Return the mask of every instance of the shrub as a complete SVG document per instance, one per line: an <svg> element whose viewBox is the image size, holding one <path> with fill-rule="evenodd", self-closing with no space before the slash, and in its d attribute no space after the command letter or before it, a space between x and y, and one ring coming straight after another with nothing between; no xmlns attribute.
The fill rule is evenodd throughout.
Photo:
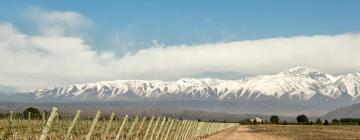
<svg viewBox="0 0 360 140"><path fill-rule="evenodd" d="M270 117L270 122L274 124L278 124L279 122L279 117L275 115L274 115Z"/></svg>
<svg viewBox="0 0 360 140"><path fill-rule="evenodd" d="M338 119L334 119L333 118L332 123L335 124L339 123L339 120Z"/></svg>
<svg viewBox="0 0 360 140"><path fill-rule="evenodd" d="M320 118L318 118L315 122L315 124L320 125L318 124L322 124L322 122Z"/></svg>
<svg viewBox="0 0 360 140"><path fill-rule="evenodd" d="M298 124L299 123L305 124L309 122L308 118L307 117L307 116L302 114L302 115L297 116L296 121L297 119Z"/></svg>
<svg viewBox="0 0 360 140"><path fill-rule="evenodd" d="M328 120L325 120L324 125L329 125L329 124Z"/></svg>
<svg viewBox="0 0 360 140"><path fill-rule="evenodd" d="M41 115L39 110L37 108L29 107L30 108L26 108L23 112L23 115L26 119L29 113L30 112L31 112L30 117L33 118L37 118L41 116L39 115Z"/></svg>
<svg viewBox="0 0 360 140"><path fill-rule="evenodd" d="M350 118L341 118L340 120L341 124L351 125L355 125L359 123L360 121L360 119Z"/></svg>

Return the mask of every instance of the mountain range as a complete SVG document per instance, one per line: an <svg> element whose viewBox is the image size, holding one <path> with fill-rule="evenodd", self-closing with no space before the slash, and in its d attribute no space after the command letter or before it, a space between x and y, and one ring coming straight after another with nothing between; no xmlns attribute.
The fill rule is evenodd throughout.
<svg viewBox="0 0 360 140"><path fill-rule="evenodd" d="M37 102L134 102L163 106L174 107L188 109L197 109L209 111L252 113L270 114L293 115L304 113L312 115L321 115L336 108L360 102L360 73L353 73L337 76L323 73L315 69L306 67L299 66L294 68L288 69L272 75L261 75L238 80L225 80L213 78L185 78L174 81L146 80L127 80L105 81L96 83L76 84L66 86L28 91L24 93L8 94L0 94L0 101Z"/></svg>
<svg viewBox="0 0 360 140"><path fill-rule="evenodd" d="M322 117L322 118L327 119L332 119L337 118L335 119L346 118L360 118L360 104L352 104L354 105L343 107L341 107L327 113L323 116Z"/></svg>

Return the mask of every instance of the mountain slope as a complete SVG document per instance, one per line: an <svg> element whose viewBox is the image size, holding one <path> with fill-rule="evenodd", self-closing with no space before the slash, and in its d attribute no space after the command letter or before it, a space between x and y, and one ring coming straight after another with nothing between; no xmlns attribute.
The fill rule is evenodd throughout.
<svg viewBox="0 0 360 140"><path fill-rule="evenodd" d="M147 102L148 101L195 101L205 108L215 102L226 102L228 108L222 107L213 107L220 109L231 111L245 111L252 110L260 113L277 111L277 109L284 109L290 112L300 112L308 110L314 110L311 112L325 112L337 107L344 106L359 102L360 88L360 74L358 73L344 75L336 77L331 75L322 73L315 69L304 67L295 67L273 75L264 75L238 80L224 80L212 78L197 79L193 78L185 78L174 81L144 80L128 80L106 81L96 83L80 84L75 84L67 86L45 89L41 89L13 95L0 95L1 100L9 101L10 100L15 101L20 99L19 96L26 95L26 97L21 97L23 100L39 102L102 102L106 101L110 102L125 101Z"/></svg>
<svg viewBox="0 0 360 140"><path fill-rule="evenodd" d="M360 118L360 104L354 104L354 105L343 107L336 109L327 113L323 116L323 118L330 119L339 118L337 119L342 118Z"/></svg>
<svg viewBox="0 0 360 140"><path fill-rule="evenodd" d="M184 99L189 100L263 100L267 98L271 98L286 100L306 101L318 96L324 97L328 100L336 100L344 98L350 98L350 100L356 100L360 93L360 73L350 74L337 77L322 73L314 69L303 67L296 67L291 69L283 71L274 75L265 75L253 77L242 80L223 80L211 78L200 79L190 78L186 78L170 82L154 80L150 81L142 80L129 80L105 81L96 83L80 84L76 84L62 87L58 87L46 89L42 89L28 92L27 94L34 95L39 100L51 98L55 98L63 100L67 100L102 101L150 99L165 100L163 99L180 100Z"/></svg>

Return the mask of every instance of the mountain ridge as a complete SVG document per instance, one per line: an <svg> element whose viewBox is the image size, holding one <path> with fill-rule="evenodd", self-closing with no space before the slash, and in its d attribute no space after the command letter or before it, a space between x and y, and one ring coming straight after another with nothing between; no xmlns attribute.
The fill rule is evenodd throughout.
<svg viewBox="0 0 360 140"><path fill-rule="evenodd" d="M360 102L360 73L352 73L338 76L322 73L315 69L301 66L281 71L281 72L271 75L262 75L236 80L225 80L214 78L183 78L176 81L146 80L126 80L104 81L95 83L77 84L30 91L22 93L12 94L0 94L0 101L45 102L120 102L124 101L143 102L157 102L161 107L161 104L169 106L176 102L176 107L181 106L185 109L198 107L197 110L246 113L278 113L284 115L294 115L299 112L320 115L336 108Z"/></svg>
<svg viewBox="0 0 360 140"><path fill-rule="evenodd" d="M180 97L191 96L189 99L213 100L219 100L249 98L255 96L254 100L256 100L261 96L273 97L278 99L284 96L289 96L290 99L303 100L308 100L316 94L320 94L331 99L339 99L343 97L350 96L352 100L358 100L360 93L360 73L352 73L335 77L328 74L324 74L315 69L304 67L296 67L291 69L285 70L273 75L262 75L239 80L225 80L214 78L183 78L176 81L146 80L126 80L104 81L95 83L79 84L74 84L66 86L49 88L30 91L24 93L37 96L37 100L47 95L56 97L65 96L76 98L84 94L93 94L93 96L97 96L98 100L107 100L119 98L126 95L139 99L161 99L170 96Z"/></svg>

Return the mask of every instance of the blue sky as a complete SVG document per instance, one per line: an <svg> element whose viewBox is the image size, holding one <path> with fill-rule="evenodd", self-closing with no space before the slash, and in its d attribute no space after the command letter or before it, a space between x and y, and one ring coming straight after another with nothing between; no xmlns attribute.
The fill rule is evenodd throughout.
<svg viewBox="0 0 360 140"><path fill-rule="evenodd" d="M66 0L61 2L43 1L3 1L0 7L0 20L5 21L11 21L21 29L31 32L32 26L27 23L21 16L29 7L39 7L47 10L64 11L73 11L78 12L96 22L96 27L90 34L90 40L95 44L96 49L103 49L121 51L115 47L109 47L108 40L113 36L120 36L118 42L122 45L130 45L129 50L136 50L143 47L149 47L154 39L165 45L191 44L256 39L302 35L319 35L323 34L330 35L351 32L358 32L360 29L360 2L355 0L348 0L344 1L336 0L304 0L300 1L292 0L273 0L269 1L259 0L243 0L239 1L231 0L227 1L207 0L192 1L194 0L173 1L102 1Z"/></svg>
<svg viewBox="0 0 360 140"><path fill-rule="evenodd" d="M185 77L210 77L226 79L239 79L249 76L264 74L273 74L285 69L300 65L315 68L327 73L336 75L360 71L360 17L360 1L352 0L341 1L337 0L236 0L220 1L216 0L148 1L105 1L65 0L57 2L49 1L17 1L3 0L0 5L0 63L3 67L0 71L0 91L14 88L24 90L46 87L107 80L131 79L160 80L175 80Z"/></svg>

